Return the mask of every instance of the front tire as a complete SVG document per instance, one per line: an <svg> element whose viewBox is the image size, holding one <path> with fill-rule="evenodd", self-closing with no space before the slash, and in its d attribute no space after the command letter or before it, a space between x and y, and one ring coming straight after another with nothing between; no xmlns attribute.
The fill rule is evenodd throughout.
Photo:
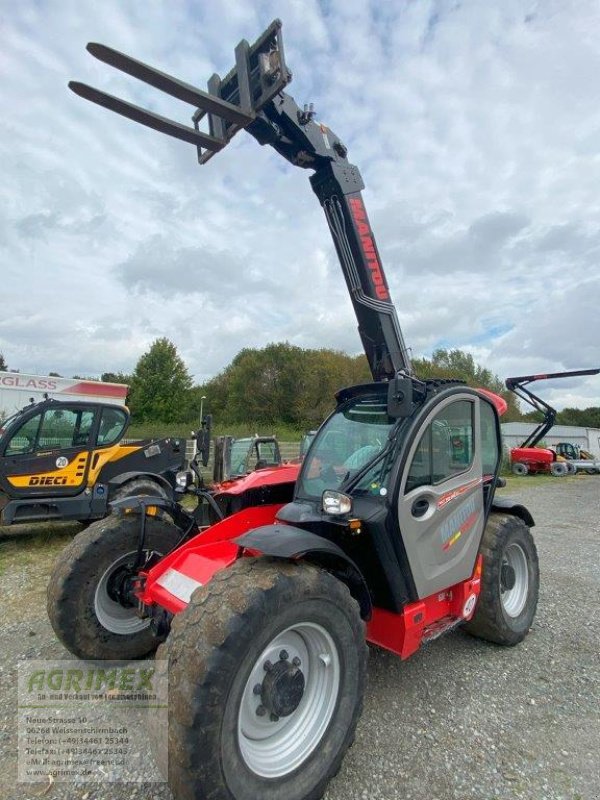
<svg viewBox="0 0 600 800"><path fill-rule="evenodd" d="M529 471L528 467L525 463L521 462L516 462L512 464L511 470L514 475L519 476L526 476Z"/></svg>
<svg viewBox="0 0 600 800"><path fill-rule="evenodd" d="M523 520L517 517L492 513L484 531L480 552L483 557L483 569L481 590L473 618L463 628L472 635L501 645L512 646L522 641L529 631L536 613L539 590L539 563L535 543L529 529Z"/></svg>
<svg viewBox="0 0 600 800"><path fill-rule="evenodd" d="M562 477L567 475L569 471L566 463L562 462L553 462L550 466L550 474L555 477Z"/></svg>
<svg viewBox="0 0 600 800"><path fill-rule="evenodd" d="M80 658L102 660L122 660L142 658L153 652L161 641L151 633L149 620L140 618L132 605L121 601L117 592L118 582L135 562L141 518L137 514L123 515L119 514L97 521L76 536L61 553L51 576L47 593L47 611L52 626L57 636L67 649ZM164 555L176 545L181 535L180 530L164 517L158 518L146 517L145 550Z"/></svg>
<svg viewBox="0 0 600 800"><path fill-rule="evenodd" d="M195 591L186 610L176 616L167 642L170 688L169 783L175 799L209 797L214 800L316 800L321 797L351 743L362 706L366 670L367 648L359 609L346 586L332 576L312 566L244 558L214 577L210 584Z"/></svg>

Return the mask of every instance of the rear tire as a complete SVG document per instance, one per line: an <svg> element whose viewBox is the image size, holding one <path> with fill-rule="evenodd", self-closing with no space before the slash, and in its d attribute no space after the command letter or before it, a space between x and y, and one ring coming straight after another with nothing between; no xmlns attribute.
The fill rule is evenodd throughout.
<svg viewBox="0 0 600 800"><path fill-rule="evenodd" d="M154 652L161 640L150 631L150 621L139 618L134 607L127 606L115 599L114 586L120 572L135 562L140 524L139 514L126 515L112 515L96 522L77 535L61 553L51 576L47 593L47 611L52 626L57 636L67 649L80 658L102 660L121 660L142 658ZM182 532L165 517L157 518L147 517L146 522L145 550L165 555L177 544Z"/></svg>
<svg viewBox="0 0 600 800"><path fill-rule="evenodd" d="M481 590L473 618L463 628L471 635L502 645L512 646L522 641L528 633L536 613L539 590L539 564L535 543L529 529L523 520L517 517L492 513L484 531L480 552L483 557L483 569Z"/></svg>
<svg viewBox="0 0 600 800"><path fill-rule="evenodd" d="M568 468L565 462L553 462L550 466L550 472L552 476L557 477L562 477L568 474Z"/></svg>
<svg viewBox="0 0 600 800"><path fill-rule="evenodd" d="M520 462L516 462L512 464L511 470L513 474L517 476L526 476L529 471L528 466L524 463Z"/></svg>
<svg viewBox="0 0 600 800"><path fill-rule="evenodd" d="M327 573L309 565L244 558L214 577L210 584L195 591L186 610L176 616L166 645L169 655L170 700L169 707L169 784L176 800L206 797L216 800L314 800L321 797L330 779L335 775L351 742L361 710L366 672L367 648L359 608L345 585Z"/></svg>

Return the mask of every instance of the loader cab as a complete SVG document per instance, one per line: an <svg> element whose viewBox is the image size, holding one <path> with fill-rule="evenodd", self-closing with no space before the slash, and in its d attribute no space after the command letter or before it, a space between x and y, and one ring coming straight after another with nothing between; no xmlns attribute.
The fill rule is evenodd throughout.
<svg viewBox="0 0 600 800"><path fill-rule="evenodd" d="M74 495L82 491L86 484L90 463L95 453L118 444L124 434L129 422L129 413L126 408L112 404L60 401L50 399L25 408L4 423L0 431L0 489L8 496L22 496L41 495L64 496Z"/></svg>
<svg viewBox="0 0 600 800"><path fill-rule="evenodd" d="M281 465L282 459L279 444L275 436L261 436L255 435L250 437L236 438L229 436L218 437L215 441L215 455L213 477L213 481L217 483L242 477L258 469Z"/></svg>
<svg viewBox="0 0 600 800"><path fill-rule="evenodd" d="M492 500L501 459L499 415L491 398L463 385L432 385L406 418L389 416L387 382L343 390L337 407L318 432L303 463L296 487L294 501L279 512L278 519L329 539L344 550L361 569L374 593L374 603L396 611L407 601L427 597L441 589L467 579L471 575Z"/></svg>
<svg viewBox="0 0 600 800"><path fill-rule="evenodd" d="M560 442L554 448L557 454L558 455L570 460L578 460L582 458L579 446L564 442Z"/></svg>

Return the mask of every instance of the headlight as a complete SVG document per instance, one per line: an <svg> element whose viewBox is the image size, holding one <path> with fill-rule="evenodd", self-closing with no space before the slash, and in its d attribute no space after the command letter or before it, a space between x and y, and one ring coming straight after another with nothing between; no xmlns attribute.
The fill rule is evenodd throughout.
<svg viewBox="0 0 600 800"><path fill-rule="evenodd" d="M176 483L179 488L186 489L192 482L192 474L188 471L182 471L177 473L176 478Z"/></svg>
<svg viewBox="0 0 600 800"><path fill-rule="evenodd" d="M334 515L351 513L352 505L352 501L350 497L342 493L330 490L323 491L322 500L322 508L325 513Z"/></svg>

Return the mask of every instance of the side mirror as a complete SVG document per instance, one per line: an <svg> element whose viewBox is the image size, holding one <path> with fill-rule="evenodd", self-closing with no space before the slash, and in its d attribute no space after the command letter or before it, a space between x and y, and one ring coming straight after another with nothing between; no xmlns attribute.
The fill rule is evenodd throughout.
<svg viewBox="0 0 600 800"><path fill-rule="evenodd" d="M411 415L414 409L413 386L412 378L404 376L398 375L388 383L387 412L390 417L395 418L407 417Z"/></svg>

